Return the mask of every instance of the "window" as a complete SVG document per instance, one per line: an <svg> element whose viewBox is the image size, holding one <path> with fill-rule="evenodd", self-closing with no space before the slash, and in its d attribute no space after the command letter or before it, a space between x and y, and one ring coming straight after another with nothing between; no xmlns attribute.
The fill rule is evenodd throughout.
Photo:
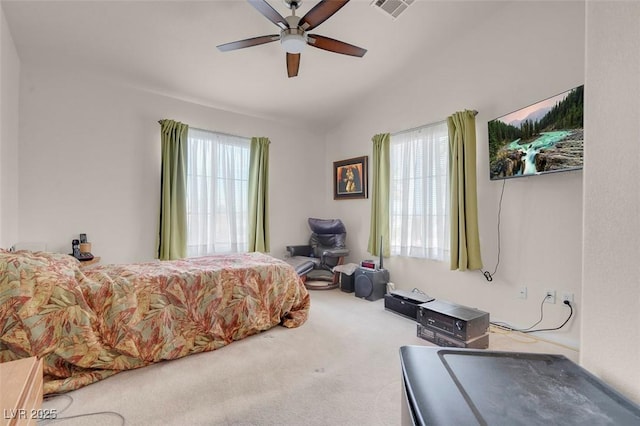
<svg viewBox="0 0 640 426"><path fill-rule="evenodd" d="M216 253L246 252L248 247L247 237L248 219L248 191L250 144L250 139L190 128L188 132L187 155L187 255L190 257Z"/></svg>
<svg viewBox="0 0 640 426"><path fill-rule="evenodd" d="M390 144L390 242L392 255L426 258L446 261L449 255L449 189L448 166L448 131L447 122L443 122L391 135Z"/></svg>

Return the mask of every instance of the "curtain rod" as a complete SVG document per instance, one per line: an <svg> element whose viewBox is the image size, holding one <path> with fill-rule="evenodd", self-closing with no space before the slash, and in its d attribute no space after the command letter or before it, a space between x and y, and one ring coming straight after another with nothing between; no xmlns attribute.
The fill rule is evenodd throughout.
<svg viewBox="0 0 640 426"><path fill-rule="evenodd" d="M251 137L241 136L222 132L203 129L195 127L189 126L189 128L195 130L204 132L213 133L230 137L246 139L251 139Z"/></svg>
<svg viewBox="0 0 640 426"><path fill-rule="evenodd" d="M438 125L447 122L447 119L427 124L404 130L393 133L390 134L393 135L399 135L405 133L411 132L424 128L424 127ZM473 113L474 117L477 116L478 112L477 110L472 110L471 112Z"/></svg>
<svg viewBox="0 0 640 426"><path fill-rule="evenodd" d="M236 138L251 139L251 137L241 136L222 132L203 129L187 125L189 127L188 128L199 131L213 133L217 134ZM161 124L163 120L159 120L158 123Z"/></svg>

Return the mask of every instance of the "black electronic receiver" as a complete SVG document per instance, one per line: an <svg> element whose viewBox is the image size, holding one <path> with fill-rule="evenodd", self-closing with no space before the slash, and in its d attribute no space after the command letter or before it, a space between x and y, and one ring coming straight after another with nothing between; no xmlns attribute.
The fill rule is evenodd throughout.
<svg viewBox="0 0 640 426"><path fill-rule="evenodd" d="M436 300L426 303L420 304L418 310L417 322L425 326L446 336L463 341L467 341L481 336L488 332L489 324L489 313L468 307L441 300Z"/></svg>
<svg viewBox="0 0 640 426"><path fill-rule="evenodd" d="M489 332L487 332L482 335L466 341L453 338L450 336L443 333L438 329L437 329L417 323L417 336L423 339L431 342L439 346L446 347L468 348L481 349L487 349L489 345Z"/></svg>
<svg viewBox="0 0 640 426"><path fill-rule="evenodd" d="M413 320L417 320L419 305L434 300L434 298L426 294L420 292L414 291L393 290L388 294L384 295L384 301L385 309L399 314Z"/></svg>

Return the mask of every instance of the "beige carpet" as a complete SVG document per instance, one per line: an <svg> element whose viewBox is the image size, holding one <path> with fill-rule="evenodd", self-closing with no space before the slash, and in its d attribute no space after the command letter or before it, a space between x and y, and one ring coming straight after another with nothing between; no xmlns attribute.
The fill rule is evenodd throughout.
<svg viewBox="0 0 640 426"><path fill-rule="evenodd" d="M67 417L93 413L114 412L122 416L106 413L55 422L64 425L119 425L125 423L129 425L399 425L401 400L399 348L404 345L431 345L427 341L417 338L415 322L385 310L383 300L372 302L355 298L353 294L335 290L311 291L312 302L309 321L296 330L277 327L212 352L194 355L132 371L125 372L65 395L45 402L43 408L60 410L71 403L58 417ZM575 360L577 353L520 335L491 334L491 348L499 350L521 350L562 353Z"/></svg>

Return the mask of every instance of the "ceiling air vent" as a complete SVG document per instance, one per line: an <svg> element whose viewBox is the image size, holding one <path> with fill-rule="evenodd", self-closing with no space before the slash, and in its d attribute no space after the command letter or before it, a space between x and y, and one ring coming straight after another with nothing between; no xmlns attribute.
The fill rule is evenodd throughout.
<svg viewBox="0 0 640 426"><path fill-rule="evenodd" d="M408 6L412 4L415 0L374 0L371 4L373 7L382 11L386 14L391 16L395 20Z"/></svg>

